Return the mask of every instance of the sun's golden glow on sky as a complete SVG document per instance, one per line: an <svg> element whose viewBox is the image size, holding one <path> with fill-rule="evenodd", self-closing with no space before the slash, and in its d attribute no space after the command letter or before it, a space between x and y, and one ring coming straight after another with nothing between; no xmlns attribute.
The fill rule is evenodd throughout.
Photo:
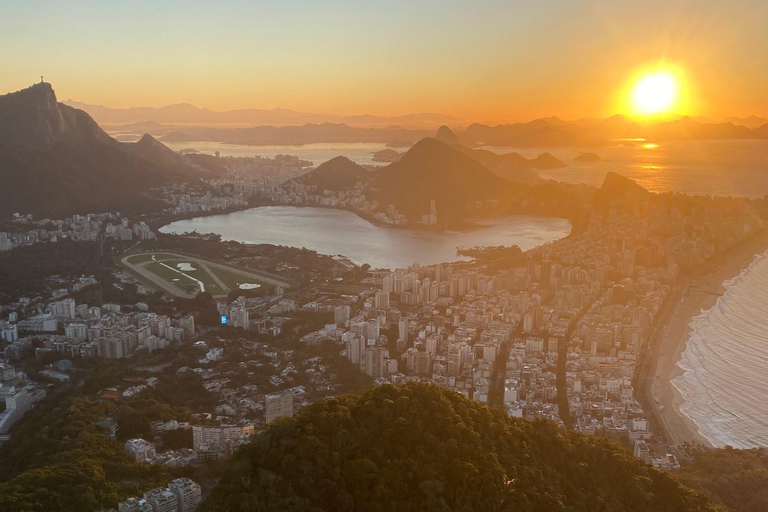
<svg viewBox="0 0 768 512"><path fill-rule="evenodd" d="M622 113L641 120L645 119L649 120L663 118L671 118L675 116L696 114L698 101L694 80L685 73L682 63L655 62L645 66L639 67L627 79L620 95L621 99L616 109Z"/></svg>
<svg viewBox="0 0 768 512"><path fill-rule="evenodd" d="M679 86L677 80L671 73L663 72L658 72L644 76L638 81L632 92L632 100L635 113L641 115L652 115L665 114L671 112L674 108L678 100L679 92Z"/></svg>
<svg viewBox="0 0 768 512"><path fill-rule="evenodd" d="M759 0L644 0L511 2L507 1L463 2L456 0L383 1L317 0L219 0L212 20L211 3L200 0L137 0L133 2L4 0L0 17L0 94L27 87L44 75L60 98L120 108L188 103L218 111L245 108L287 108L300 111L342 114L400 115L417 112L439 112L469 122L525 121L554 114L565 119L604 117L619 113L639 118L664 116L646 112L657 109L660 97L650 93L638 109L632 100L634 87L646 76L665 71L676 79L676 97L667 115L697 115L718 119L729 116L768 116L768 62L766 58L768 2Z"/></svg>

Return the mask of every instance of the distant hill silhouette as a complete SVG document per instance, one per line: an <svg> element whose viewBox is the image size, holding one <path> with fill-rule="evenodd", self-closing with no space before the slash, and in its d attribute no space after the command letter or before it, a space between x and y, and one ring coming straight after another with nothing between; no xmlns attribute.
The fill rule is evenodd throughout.
<svg viewBox="0 0 768 512"><path fill-rule="evenodd" d="M447 126L443 125L438 130L435 136L436 139L446 143L446 144L453 145L460 144L470 148L474 148L478 146L476 142L469 137L465 132L456 133Z"/></svg>
<svg viewBox="0 0 768 512"><path fill-rule="evenodd" d="M526 123L507 124L495 126L489 126L475 123L469 126L466 133L468 137L480 144L491 146L531 147L549 147L587 145L605 145L610 142L606 139L599 137L594 140L582 134L582 130L578 127L560 120L547 118L536 120Z"/></svg>
<svg viewBox="0 0 768 512"><path fill-rule="evenodd" d="M432 131L407 129L395 126L380 128L368 128L354 127L341 123L323 123L321 124L307 124L299 126L258 126L250 128L233 128L225 129L190 127L176 127L172 133L167 133L160 141L177 142L206 141L217 141L230 144L255 145L301 145L315 143L356 143L361 142L386 144L396 140L417 140L429 135Z"/></svg>
<svg viewBox="0 0 768 512"><path fill-rule="evenodd" d="M462 145L456 145L455 148L471 157L489 169L497 175L509 181L532 185L546 182L537 171L564 167L567 165L548 153L543 154L534 159L528 159L517 153L513 152L500 155L489 150L479 149L472 149Z"/></svg>
<svg viewBox="0 0 768 512"><path fill-rule="evenodd" d="M377 162L387 162L389 163L398 161L403 155L393 149L388 149L378 151L373 154L373 160Z"/></svg>
<svg viewBox="0 0 768 512"><path fill-rule="evenodd" d="M768 125L759 125L759 119L750 119L751 127L734 124L730 122L718 123L707 122L699 118L683 117L675 120L650 123L641 123L620 115L616 115L603 119L587 119L570 122L554 117L538 119L527 123L506 124L491 126L476 123L469 126L466 132L467 137L481 145L519 147L550 147L569 146L594 147L614 145L617 139L640 138L659 141L672 140L754 139L768 138Z"/></svg>
<svg viewBox="0 0 768 512"><path fill-rule="evenodd" d="M288 126L307 124L340 123L358 127L387 127L395 125L416 129L431 129L447 122L456 122L457 118L437 113L416 113L397 116L356 115L346 116L333 114L301 112L285 108L267 109L248 108L225 111L216 111L206 108L202 108L186 103L169 105L157 108L150 107L114 108L68 100L63 103L87 112L100 123L114 125L127 125L149 121L166 124L177 124L247 126L265 125Z"/></svg>
<svg viewBox="0 0 768 512"><path fill-rule="evenodd" d="M410 147L414 144L412 141L401 139L394 139L387 142L386 147L391 148L406 148Z"/></svg>
<svg viewBox="0 0 768 512"><path fill-rule="evenodd" d="M329 190L338 191L353 187L358 182L365 182L370 179L371 173L362 167L343 156L339 156L328 161L295 180L309 186L314 186L321 190Z"/></svg>
<svg viewBox="0 0 768 512"><path fill-rule="evenodd" d="M559 168L566 167L566 164L557 158L553 155L549 153L542 153L534 159L530 160L533 167L540 170L546 170L555 169Z"/></svg>
<svg viewBox="0 0 768 512"><path fill-rule="evenodd" d="M768 124L768 119L752 115L747 117L729 117L724 119L723 122L738 125L746 126L747 128L754 129Z"/></svg>
<svg viewBox="0 0 768 512"><path fill-rule="evenodd" d="M700 123L689 117L685 117L665 123L660 123L647 127L643 133L644 138L655 140L695 140L718 139L741 139L760 138L755 130L728 122L704 124Z"/></svg>
<svg viewBox="0 0 768 512"><path fill-rule="evenodd" d="M601 162L602 158L598 154L589 152L587 153L582 153L573 159L579 162L592 163Z"/></svg>
<svg viewBox="0 0 768 512"><path fill-rule="evenodd" d="M136 155L161 167L170 169L177 168L182 168L186 165L183 158L178 154L157 140L149 134L145 134L140 140L134 143L125 143L125 148Z"/></svg>
<svg viewBox="0 0 768 512"><path fill-rule="evenodd" d="M525 123L500 124L494 126L476 123L463 130L455 130L443 125L435 132L418 124L414 125L391 123L360 125L341 117L337 122L299 123L299 117L294 124L263 123L249 127L219 123L206 125L164 124L143 120L128 124L107 126L110 133L137 135L150 133L166 142L207 141L249 145L300 145L314 143L344 143L367 142L385 144L389 147L409 147L414 142L430 135L451 145L460 144L472 148L487 146L528 148L535 147L599 147L627 143L626 139L669 140L768 139L768 123L759 124L763 119L755 116L747 118L731 118L732 122L715 123L705 118L686 116L669 121L641 122L622 115L615 115L604 119L581 119L574 121L565 121L556 117L541 118ZM186 112L195 107L187 104L164 108ZM150 115L142 110L141 115ZM356 116L364 119L371 116Z"/></svg>
<svg viewBox="0 0 768 512"><path fill-rule="evenodd" d="M499 199L507 183L475 160L445 143L433 138L425 138L418 142L396 162L380 171L379 175L372 181L370 188L383 206L392 204L403 214L412 219L418 219L421 215L429 213L430 201L435 199L439 214L452 215L463 212L467 201Z"/></svg>
<svg viewBox="0 0 768 512"><path fill-rule="evenodd" d="M443 125L438 130L434 138L449 145L454 145L460 143L459 137L447 126Z"/></svg>
<svg viewBox="0 0 768 512"><path fill-rule="evenodd" d="M651 200L657 195L650 192L633 180L615 172L608 172L602 185L595 194L594 199L595 206L599 209L605 210L615 208L619 210L625 210L633 208L639 203Z"/></svg>
<svg viewBox="0 0 768 512"><path fill-rule="evenodd" d="M518 213L570 216L579 208L579 200L571 191L572 187L556 185L541 178L530 162L551 164L550 158L527 160L518 154L498 155L486 150L473 150L461 145L452 146L433 138L425 138L418 142L396 162L381 170L369 185L366 194L378 200L382 209L392 204L410 220L419 220L422 215L429 213L430 201L435 199L439 221L449 223L466 217L489 216ZM497 170L493 171L482 163L487 163Z"/></svg>
<svg viewBox="0 0 768 512"><path fill-rule="evenodd" d="M152 188L176 179L193 179L193 171L185 166L179 157L151 137L146 137L134 144L123 144L109 137L87 113L59 103L50 84L39 83L21 91L0 96L0 214L6 215L16 212L32 213L38 216L60 217L72 214L105 211L140 211L159 208L160 203L147 197L146 193Z"/></svg>

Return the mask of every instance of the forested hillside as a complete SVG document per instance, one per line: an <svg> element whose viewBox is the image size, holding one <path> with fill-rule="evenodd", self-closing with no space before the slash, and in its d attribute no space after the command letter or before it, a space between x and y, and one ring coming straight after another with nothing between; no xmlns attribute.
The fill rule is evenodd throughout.
<svg viewBox="0 0 768 512"><path fill-rule="evenodd" d="M362 396L346 396L313 405L298 416L274 425L231 461L229 469L202 509L207 512L284 511L420 511L466 511L677 512L714 510L703 497L686 488L669 475L655 470L612 442L564 431L549 422L517 420L441 388L413 384L402 387L387 385L370 390Z"/></svg>

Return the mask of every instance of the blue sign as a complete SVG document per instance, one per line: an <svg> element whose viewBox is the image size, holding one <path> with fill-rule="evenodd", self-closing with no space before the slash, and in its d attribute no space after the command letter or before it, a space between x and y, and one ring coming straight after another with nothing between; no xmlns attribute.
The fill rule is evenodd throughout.
<svg viewBox="0 0 768 512"><path fill-rule="evenodd" d="M227 317L226 315L222 315L221 318L221 323L222 325L226 325L227 323Z"/></svg>

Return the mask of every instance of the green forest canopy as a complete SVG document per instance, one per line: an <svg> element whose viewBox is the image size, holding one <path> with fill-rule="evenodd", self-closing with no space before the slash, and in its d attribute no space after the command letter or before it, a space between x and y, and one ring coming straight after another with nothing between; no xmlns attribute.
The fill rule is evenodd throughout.
<svg viewBox="0 0 768 512"><path fill-rule="evenodd" d="M612 442L559 429L554 423L542 420L532 422L516 419L438 387L412 384L401 387L386 385L372 389L361 396L347 396L314 404L297 416L278 422L232 459L226 473L202 508L205 512L286 511L340 512L345 511L467 511L678 512L715 510L704 497L684 487L670 475L656 470Z"/></svg>

